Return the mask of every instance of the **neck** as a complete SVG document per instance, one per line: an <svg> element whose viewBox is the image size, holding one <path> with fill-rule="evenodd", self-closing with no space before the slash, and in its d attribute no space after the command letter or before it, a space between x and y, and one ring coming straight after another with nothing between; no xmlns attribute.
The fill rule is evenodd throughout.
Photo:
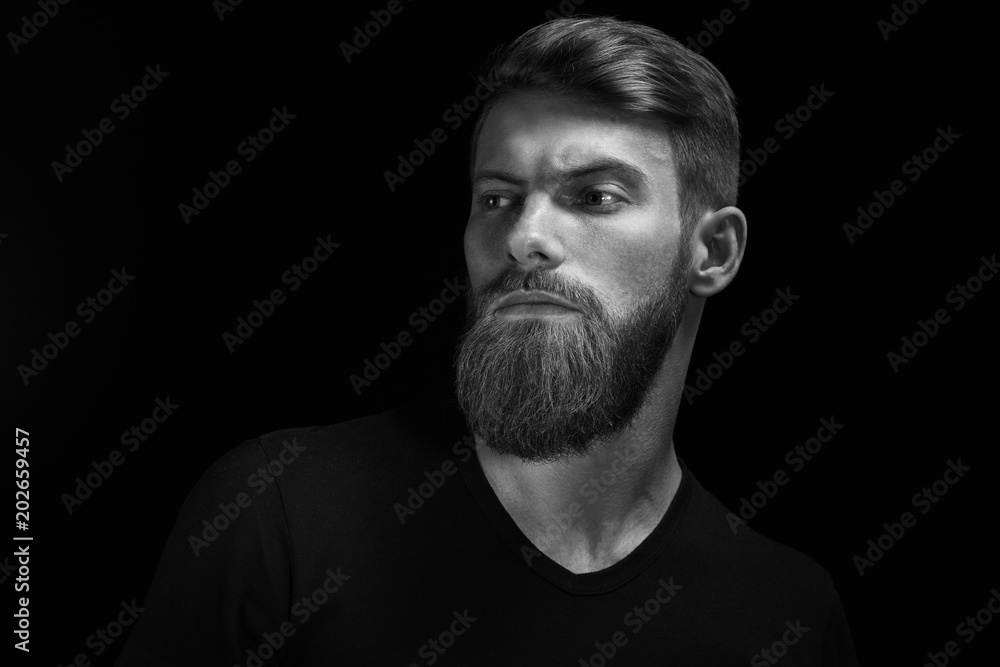
<svg viewBox="0 0 1000 667"><path fill-rule="evenodd" d="M496 454L477 437L477 452L481 466L495 493L514 521L539 551L574 573L591 572L606 568L625 557L649 535L663 517L680 484L681 472L674 450L672 437L687 364L687 355L683 355L683 369L676 369L669 354L637 417L629 428L611 440L601 443L585 456L545 463L529 463L512 456ZM669 382L670 377L682 380Z"/></svg>

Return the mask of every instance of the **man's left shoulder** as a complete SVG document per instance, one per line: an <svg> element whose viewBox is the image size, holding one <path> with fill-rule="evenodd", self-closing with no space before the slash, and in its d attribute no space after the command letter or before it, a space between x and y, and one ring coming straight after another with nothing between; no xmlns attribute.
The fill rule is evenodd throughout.
<svg viewBox="0 0 1000 667"><path fill-rule="evenodd" d="M698 548L711 552L721 567L751 588L775 591L781 590L797 597L806 597L818 601L832 602L836 595L833 580L828 570L812 557L793 547L761 534L750 526L740 515L730 510L696 481L692 479L694 486L691 502L691 512L697 518L695 530L699 533Z"/></svg>

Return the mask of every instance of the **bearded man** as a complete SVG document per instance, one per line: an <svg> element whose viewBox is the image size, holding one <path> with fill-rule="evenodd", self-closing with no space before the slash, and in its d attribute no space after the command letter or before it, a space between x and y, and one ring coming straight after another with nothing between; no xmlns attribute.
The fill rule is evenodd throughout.
<svg viewBox="0 0 1000 667"><path fill-rule="evenodd" d="M857 665L842 606L828 573L808 557L731 522L729 511L701 486L676 452L672 434L704 302L734 280L746 248L747 222L737 202L739 132L732 90L710 62L654 28L603 16L555 20L527 32L498 54L486 75L497 89L480 115L472 140L470 213L464 241L468 272L467 317L455 358L455 399L429 409L426 403L323 428L285 430L245 443L216 462L187 499L120 665L607 665L767 665Z"/></svg>

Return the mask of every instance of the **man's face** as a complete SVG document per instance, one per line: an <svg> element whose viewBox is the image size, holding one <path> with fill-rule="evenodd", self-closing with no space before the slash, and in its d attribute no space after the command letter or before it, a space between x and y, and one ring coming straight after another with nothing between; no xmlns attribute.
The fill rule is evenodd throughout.
<svg viewBox="0 0 1000 667"><path fill-rule="evenodd" d="M627 428L639 411L679 325L686 304L688 259L686 240L682 239L677 186L667 131L645 121L619 119L566 98L534 93L517 93L503 100L491 112L482 127L473 174L472 206L465 234L465 251L471 284L464 330L456 356L456 391L470 428L496 451L537 462L587 453L589 448ZM559 297L572 306L522 305L498 308L500 299L516 296Z"/></svg>

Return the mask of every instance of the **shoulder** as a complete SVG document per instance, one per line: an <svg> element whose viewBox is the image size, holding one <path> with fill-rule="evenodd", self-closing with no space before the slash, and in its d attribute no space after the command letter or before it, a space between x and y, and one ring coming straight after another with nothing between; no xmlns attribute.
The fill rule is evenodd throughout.
<svg viewBox="0 0 1000 667"><path fill-rule="evenodd" d="M733 512L702 486L687 469L692 484L689 513L695 520L693 529L698 533L698 548L702 556L718 563L721 568L732 574L742 587L757 594L768 590L768 596L778 595L791 603L805 604L809 601L827 609L835 603L837 594L829 571L808 555L794 548L763 535L752 528L737 514Z"/></svg>
<svg viewBox="0 0 1000 667"><path fill-rule="evenodd" d="M281 429L262 435L257 439L267 456L272 459L295 454L297 460L315 463L326 461L333 457L363 457L389 453L414 458L427 453L428 445L432 446L440 434L441 403L433 399L407 403L389 410L344 421L329 425Z"/></svg>
<svg viewBox="0 0 1000 667"><path fill-rule="evenodd" d="M393 460L400 464L419 461L435 457L446 445L441 426L442 403L433 399L407 403L389 410L325 426L284 429L261 435L258 439L266 455L272 460L292 457L309 465L345 467L376 464L381 461Z"/></svg>
<svg viewBox="0 0 1000 667"><path fill-rule="evenodd" d="M329 425L288 428L273 431L244 442L225 453L210 466L198 486L213 488L216 495L228 487L234 492L246 492L253 498L272 490L277 491L283 505L306 505L321 502L349 501L356 507L363 497L377 503L381 497L394 498L416 480L424 471L439 468L442 460L450 456L455 438L443 420L445 401L430 399L405 404L390 410Z"/></svg>
<svg viewBox="0 0 1000 667"><path fill-rule="evenodd" d="M176 523L183 534L201 541L191 549L199 556L205 544L262 540L258 533L290 539L308 535L319 529L332 536L355 535L369 521L386 512L408 487L421 481L422 471L436 469L451 452L441 428L441 401L422 401L330 425L287 428L266 433L231 448L210 464L187 495ZM221 556L224 549L213 546L212 551Z"/></svg>

